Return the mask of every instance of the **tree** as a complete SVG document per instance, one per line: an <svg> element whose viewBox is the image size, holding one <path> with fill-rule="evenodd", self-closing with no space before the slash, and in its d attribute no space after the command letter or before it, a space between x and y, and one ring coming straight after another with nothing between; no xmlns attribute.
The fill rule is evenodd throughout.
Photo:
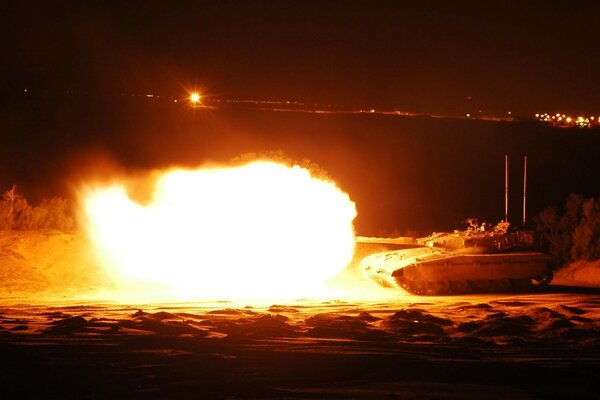
<svg viewBox="0 0 600 400"><path fill-rule="evenodd" d="M582 260L594 260L600 258L600 201L592 198L585 200L581 205L581 213L579 222L572 234L573 244L571 251L571 258L574 260L584 259Z"/></svg>
<svg viewBox="0 0 600 400"><path fill-rule="evenodd" d="M4 193L0 202L0 229L8 230L12 229L19 230L52 229L67 231L72 231L75 227L75 222L69 204L65 199L58 197L42 200L39 206L32 207L28 203L24 196L18 192L16 186L14 185Z"/></svg>
<svg viewBox="0 0 600 400"><path fill-rule="evenodd" d="M586 198L578 194L571 194L568 198L563 209L548 208L541 212L537 219L536 229L541 233L543 241L546 245L550 258L556 266L563 265L575 260L594 260L600 258L600 199Z"/></svg>
<svg viewBox="0 0 600 400"><path fill-rule="evenodd" d="M15 184L11 188L4 193L0 202L0 229L16 229L19 220L23 215L27 213L30 208L25 198L18 192Z"/></svg>

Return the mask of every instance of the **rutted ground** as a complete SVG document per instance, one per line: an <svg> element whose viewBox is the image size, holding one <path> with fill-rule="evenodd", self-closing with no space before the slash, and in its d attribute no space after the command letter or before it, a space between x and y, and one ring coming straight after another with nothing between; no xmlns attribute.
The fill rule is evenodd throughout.
<svg viewBox="0 0 600 400"><path fill-rule="evenodd" d="M224 303L187 303L132 306L111 304L87 305L5 305L0 308L0 331L11 335L16 333L33 337L57 333L72 335L121 335L133 330L141 334L188 334L202 337L258 339L281 338L326 339L406 343L484 343L498 345L536 343L558 343L580 345L600 345L600 294L546 293L535 295L503 296L407 297L400 296L396 302L357 302L300 300L292 305L275 305L264 307L221 308Z"/></svg>
<svg viewBox="0 0 600 400"><path fill-rule="evenodd" d="M318 302L304 301L266 307L252 307L229 303L211 303L126 306L113 304L36 306L24 305L6 305L0 311L0 346L3 355L2 387L28 394L47 393L70 397L138 396L143 397L187 397L186 393L204 393L209 398L284 398L376 398L390 395L406 398L427 396L475 398L578 396L591 398L599 394L593 380L600 366L600 293L547 293L538 295L508 296L417 297L401 296L394 302ZM15 377L21 373L44 382L45 386L21 385ZM106 387L103 378L114 382Z"/></svg>

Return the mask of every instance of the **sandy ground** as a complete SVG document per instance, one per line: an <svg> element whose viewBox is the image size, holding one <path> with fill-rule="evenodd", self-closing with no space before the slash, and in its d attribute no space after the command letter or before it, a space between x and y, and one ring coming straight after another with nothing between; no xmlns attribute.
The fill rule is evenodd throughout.
<svg viewBox="0 0 600 400"><path fill-rule="evenodd" d="M44 294L54 297L61 296L68 296L74 293L80 294L93 291L100 285L104 287L112 287L112 282L97 263L86 238L83 234L72 234L49 230L45 231L0 231L0 298L17 298L37 297Z"/></svg>
<svg viewBox="0 0 600 400"><path fill-rule="evenodd" d="M438 297L422 297L381 289L381 299L320 301L302 300L260 305L244 302L200 302L148 304L126 304L99 299L83 300L61 295L52 286L61 282L63 288L89 288L94 279L106 279L93 266L78 237L48 232L0 235L2 298L0 302L0 392L10 398L84 398L345 399L401 398L406 399L478 399L599 398L600 392L596 382L600 368L600 288L556 285L534 294L474 295ZM81 271L92 273L81 277Z"/></svg>
<svg viewBox="0 0 600 400"><path fill-rule="evenodd" d="M579 286L600 286L600 260L595 260L597 261L589 262L581 261L575 262L559 270L555 275L555 279L556 281L572 283Z"/></svg>

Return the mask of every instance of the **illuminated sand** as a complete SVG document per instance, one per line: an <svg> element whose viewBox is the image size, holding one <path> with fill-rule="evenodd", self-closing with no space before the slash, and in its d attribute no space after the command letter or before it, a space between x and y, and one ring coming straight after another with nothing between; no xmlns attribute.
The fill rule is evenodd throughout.
<svg viewBox="0 0 600 400"><path fill-rule="evenodd" d="M378 287L356 274L352 266L338 276L337 287L355 295L331 300L241 301L202 301L169 303L118 301L111 291L90 291L90 280L84 276L94 268L85 262L84 238L49 232L4 232L1 241L3 286L0 304L0 382L4 393L17 397L94 398L189 398L192 393L204 398L284 398L293 399L322 398L490 398L520 398L569 397L594 398L598 392L594 382L600 365L600 291L593 289L579 289L551 286L546 293L523 295L475 295L444 297L420 297Z"/></svg>
<svg viewBox="0 0 600 400"><path fill-rule="evenodd" d="M84 234L73 234L54 231L0 231L0 272L2 279L0 286L0 297L16 299L57 299L74 296L79 297L102 290L113 288L112 281L97 261L89 242Z"/></svg>
<svg viewBox="0 0 600 400"><path fill-rule="evenodd" d="M593 398L597 391L594 381L600 364L600 293L552 293L522 296L477 296L416 298L399 294L394 301L375 302L319 301L300 301L262 307L226 302L124 305L105 303L83 305L65 302L42 305L4 305L0 307L0 350L3 356L0 379L4 392L28 396L72 398L91 397L189 398L191 392L205 398L360 398L490 398L523 398L568 397ZM20 376L26 376L37 385L26 384Z"/></svg>

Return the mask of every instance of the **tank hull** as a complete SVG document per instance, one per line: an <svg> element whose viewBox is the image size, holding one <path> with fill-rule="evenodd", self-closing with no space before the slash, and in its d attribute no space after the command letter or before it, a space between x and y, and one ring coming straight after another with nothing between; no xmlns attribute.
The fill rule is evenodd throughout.
<svg viewBox="0 0 600 400"><path fill-rule="evenodd" d="M551 279L551 273L548 268L547 256L537 252L522 252L487 254L444 253L428 248L419 249L401 250L374 254L360 261L363 269L370 277L384 286L403 288L412 293L437 295L446 294L527 291L532 289L534 283L547 284Z"/></svg>
<svg viewBox="0 0 600 400"><path fill-rule="evenodd" d="M456 280L465 279L469 280L480 279L494 280L499 279L521 279L534 277L543 274L546 269L546 257L540 253L513 253L509 254L488 254L466 255L447 255L429 260L418 261L403 268L403 275L407 280Z"/></svg>

